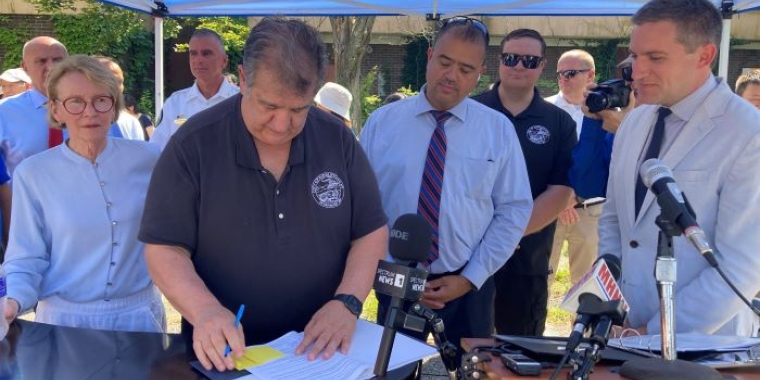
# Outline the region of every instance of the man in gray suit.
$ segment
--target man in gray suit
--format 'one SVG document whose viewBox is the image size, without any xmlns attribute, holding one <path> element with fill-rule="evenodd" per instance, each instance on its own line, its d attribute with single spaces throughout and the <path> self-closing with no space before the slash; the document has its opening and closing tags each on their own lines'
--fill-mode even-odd
<svg viewBox="0 0 760 380">
<path fill-rule="evenodd" d="M 608 187 L 607 200 L 599 225 L 600 238 L 599 253 L 614 253 L 622 258 L 622 289 L 630 305 L 628 325 L 642 333 L 655 334 L 660 332 L 659 302 L 653 272 L 657 247 L 658 228 L 653 221 L 661 211 L 651 191 L 640 191 L 640 201 L 635 200 L 640 165 L 647 157 L 658 157 L 673 171 L 676 182 L 686 195 L 711 246 L 717 249 L 719 264 L 741 292 L 749 298 L 760 290 L 760 228 L 757 223 L 760 212 L 760 172 L 756 169 L 760 158 L 760 112 L 732 92 L 723 79 L 714 77 L 711 70 L 717 55 L 721 34 L 721 14 L 708 0 L 653 0 L 644 5 L 634 16 L 629 49 L 633 58 L 633 86 L 636 90 L 638 107 L 625 118 L 615 138 Z M 674 239 L 673 247 L 678 264 L 675 288 L 676 331 L 729 335 L 755 335 L 758 320 L 682 235 Z"/>
</svg>

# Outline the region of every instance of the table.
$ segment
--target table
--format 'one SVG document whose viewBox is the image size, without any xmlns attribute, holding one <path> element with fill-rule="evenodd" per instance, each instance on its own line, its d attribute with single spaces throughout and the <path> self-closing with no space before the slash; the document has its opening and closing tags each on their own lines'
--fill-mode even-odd
<svg viewBox="0 0 760 380">
<path fill-rule="evenodd" d="M 543 371 L 540 377 L 532 377 L 518 376 L 505 368 L 498 357 L 493 356 L 491 361 L 487 366 L 487 374 L 490 379 L 512 380 L 547 379 L 551 376 L 553 369 L 548 369 Z M 737 380 L 760 380 L 760 367 L 747 368 L 724 370 L 720 370 L 726 379 Z M 597 365 L 594 370 L 593 374 L 589 378 L 593 380 L 613 380 L 628 379 L 617 374 L 618 366 Z M 497 343 L 492 339 L 485 339 L 465 338 L 462 342 L 463 348 L 469 351 L 470 347 L 485 346 L 493 346 Z M 567 380 L 567 370 L 563 370 L 562 374 L 556 379 Z"/>
<path fill-rule="evenodd" d="M 190 338 L 180 334 L 168 334 L 95 330 L 57 326 L 16 319 L 11 325 L 6 339 L 0 341 L 0 379 L 33 380 L 202 380 L 207 378 L 193 370 L 189 363 L 195 360 Z M 388 378 L 399 379 L 409 375 L 416 367 L 416 362 L 388 373 Z"/>
</svg>

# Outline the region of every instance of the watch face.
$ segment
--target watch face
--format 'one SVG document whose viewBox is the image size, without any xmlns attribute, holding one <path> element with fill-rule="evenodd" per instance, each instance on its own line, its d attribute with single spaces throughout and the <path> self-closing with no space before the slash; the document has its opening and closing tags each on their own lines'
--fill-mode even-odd
<svg viewBox="0 0 760 380">
<path fill-rule="evenodd" d="M 347 307 L 349 311 L 358 317 L 361 314 L 363 306 L 361 302 L 353 295 L 339 294 L 333 298 L 340 301 Z"/>
</svg>

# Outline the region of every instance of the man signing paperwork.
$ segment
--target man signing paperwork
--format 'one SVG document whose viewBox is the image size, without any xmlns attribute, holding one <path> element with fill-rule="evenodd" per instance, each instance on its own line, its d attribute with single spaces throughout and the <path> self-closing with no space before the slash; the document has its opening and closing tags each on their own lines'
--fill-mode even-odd
<svg viewBox="0 0 760 380">
<path fill-rule="evenodd" d="M 145 253 L 151 275 L 162 292 L 183 316 L 183 332 L 192 330 L 193 349 L 203 367 L 221 370 L 234 368 L 232 356 L 241 356 L 245 345 L 267 342 L 292 330 L 304 330 L 304 338 L 295 353 L 327 359 L 337 350 L 347 354 L 363 301 L 371 289 L 377 264 L 387 251 L 387 219 L 381 206 L 377 183 L 365 155 L 352 133 L 336 118 L 311 105 L 325 73 L 325 48 L 317 31 L 302 22 L 280 18 L 266 18 L 253 27 L 246 42 L 242 67 L 239 71 L 241 93 L 195 115 L 169 141 L 155 169 L 147 196 L 140 238 L 147 244 Z M 235 328 L 235 313 L 242 304 L 247 305 L 239 327 Z M 231 347 L 233 355 L 224 356 L 226 344 Z"/>
</svg>

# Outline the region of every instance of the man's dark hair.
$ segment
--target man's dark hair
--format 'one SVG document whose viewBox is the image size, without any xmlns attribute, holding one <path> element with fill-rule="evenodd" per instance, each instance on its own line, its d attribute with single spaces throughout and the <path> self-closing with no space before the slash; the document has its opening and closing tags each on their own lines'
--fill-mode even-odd
<svg viewBox="0 0 760 380">
<path fill-rule="evenodd" d="M 652 0 L 643 5 L 632 18 L 632 24 L 637 25 L 665 21 L 669 21 L 675 24 L 678 42 L 685 47 L 687 52 L 693 52 L 700 46 L 711 43 L 719 47 L 722 33 L 722 18 L 718 9 L 709 0 Z"/>
<path fill-rule="evenodd" d="M 195 38 L 211 38 L 215 40 L 219 43 L 221 49 L 221 53 L 226 54 L 226 47 L 224 42 L 221 36 L 216 32 L 212 30 L 204 28 L 199 28 L 194 31 L 190 39 L 191 40 Z"/>
<path fill-rule="evenodd" d="M 739 76 L 736 82 L 735 91 L 737 95 L 742 96 L 747 87 L 751 84 L 760 85 L 760 70 L 752 70 Z"/>
<path fill-rule="evenodd" d="M 257 70 L 263 66 L 278 73 L 278 78 L 282 85 L 300 94 L 305 94 L 310 90 L 312 95 L 316 93 L 325 76 L 326 56 L 326 49 L 318 32 L 312 27 L 301 21 L 276 17 L 266 17 L 252 28 L 245 44 L 243 59 L 243 68 L 248 89 L 252 87 Z"/>
<path fill-rule="evenodd" d="M 488 35 L 475 24 L 476 20 L 469 19 L 469 21 L 465 22 L 446 22 L 446 20 L 434 39 L 433 48 L 443 35 L 449 34 L 460 40 L 470 42 L 482 44 L 485 53 L 489 44 Z M 468 20 L 467 18 L 460 18 L 463 20 Z M 481 24 L 485 29 L 485 24 Z"/>
<path fill-rule="evenodd" d="M 501 53 L 503 52 L 503 48 L 506 42 L 515 39 L 526 38 L 530 38 L 536 40 L 540 42 L 541 48 L 541 57 L 544 58 L 546 57 L 546 51 L 547 47 L 546 43 L 544 39 L 539 32 L 531 29 L 516 29 L 505 36 L 502 40 L 500 44 Z"/>
</svg>

